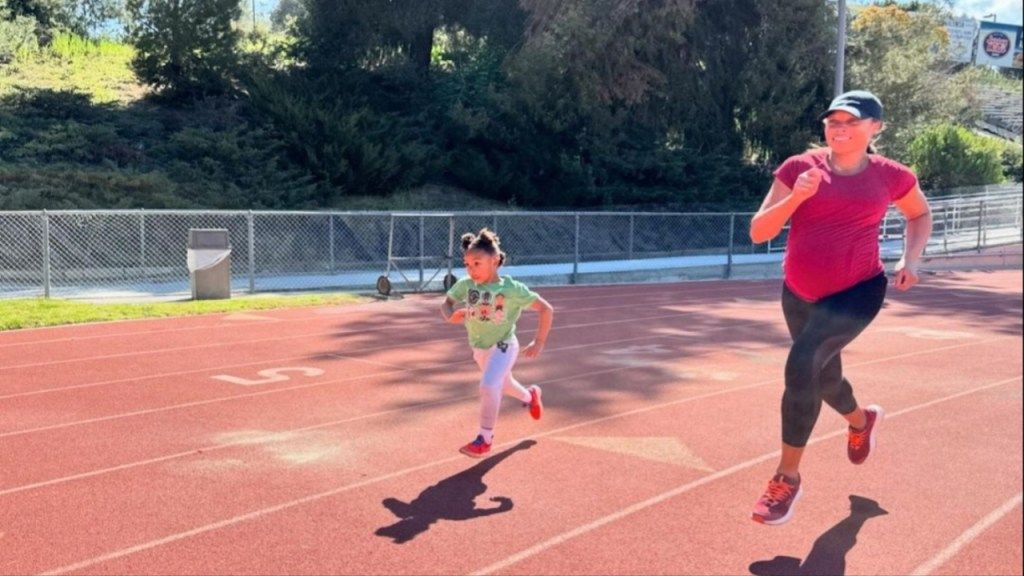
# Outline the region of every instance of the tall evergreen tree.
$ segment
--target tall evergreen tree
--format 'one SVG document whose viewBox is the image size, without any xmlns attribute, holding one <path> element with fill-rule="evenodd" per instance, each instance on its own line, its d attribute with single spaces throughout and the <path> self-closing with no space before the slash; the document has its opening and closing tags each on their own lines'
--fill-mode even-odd
<svg viewBox="0 0 1024 576">
<path fill-rule="evenodd" d="M 237 62 L 236 48 L 239 34 L 231 25 L 240 15 L 239 0 L 128 0 L 127 5 L 129 39 L 136 45 L 137 55 L 132 64 L 141 80 L 170 96 L 180 98 L 224 93 L 231 88 L 231 74 Z"/>
</svg>

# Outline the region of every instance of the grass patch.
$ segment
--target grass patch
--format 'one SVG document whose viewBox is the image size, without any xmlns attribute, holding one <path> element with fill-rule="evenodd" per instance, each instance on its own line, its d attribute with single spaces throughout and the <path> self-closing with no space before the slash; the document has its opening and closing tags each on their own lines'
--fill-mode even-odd
<svg viewBox="0 0 1024 576">
<path fill-rule="evenodd" d="M 88 94 L 94 103 L 128 103 L 139 99 L 145 92 L 131 68 L 130 63 L 134 55 L 134 48 L 129 45 L 105 40 L 87 40 L 68 34 L 58 34 L 50 45 L 37 51 L 22 53 L 11 63 L 0 67 L 0 95 L 5 95 L 28 89 L 46 89 L 60 91 L 73 91 Z"/>
<path fill-rule="evenodd" d="M 309 306 L 352 304 L 365 301 L 365 298 L 352 294 L 329 294 L 241 297 L 228 300 L 187 301 L 181 302 L 96 304 L 92 303 L 54 299 L 34 299 L 0 300 L 0 330 L 7 330 L 104 321 L 171 317 Z"/>
<path fill-rule="evenodd" d="M 129 102 L 137 100 L 145 91 L 136 78 L 131 68 L 131 59 L 136 52 L 130 45 L 104 40 L 85 40 L 68 34 L 58 34 L 50 45 L 37 51 L 19 54 L 10 64 L 0 68 L 0 95 L 10 94 L 19 90 L 44 89 L 82 92 L 88 94 L 95 104 L 106 102 Z"/>
</svg>

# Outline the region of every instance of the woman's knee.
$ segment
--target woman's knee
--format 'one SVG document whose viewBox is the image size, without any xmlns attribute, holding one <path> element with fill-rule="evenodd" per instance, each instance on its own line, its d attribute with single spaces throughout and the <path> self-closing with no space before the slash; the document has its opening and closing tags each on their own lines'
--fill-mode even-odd
<svg viewBox="0 0 1024 576">
<path fill-rule="evenodd" d="M 785 379 L 787 389 L 799 390 L 812 388 L 815 375 L 821 370 L 818 364 L 816 350 L 812 345 L 802 343 L 798 341 L 791 350 L 785 366 Z"/>
</svg>

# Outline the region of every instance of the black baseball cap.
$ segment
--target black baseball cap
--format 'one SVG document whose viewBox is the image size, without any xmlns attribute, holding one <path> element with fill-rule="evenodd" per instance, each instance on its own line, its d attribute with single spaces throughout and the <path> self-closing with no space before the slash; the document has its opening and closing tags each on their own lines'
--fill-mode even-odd
<svg viewBox="0 0 1024 576">
<path fill-rule="evenodd" d="M 844 111 L 853 115 L 858 118 L 872 118 L 878 120 L 882 120 L 883 110 L 882 104 L 878 98 L 870 92 L 862 90 L 847 91 L 833 99 L 827 111 L 821 115 L 822 120 L 826 118 L 832 113 L 836 111 Z"/>
</svg>

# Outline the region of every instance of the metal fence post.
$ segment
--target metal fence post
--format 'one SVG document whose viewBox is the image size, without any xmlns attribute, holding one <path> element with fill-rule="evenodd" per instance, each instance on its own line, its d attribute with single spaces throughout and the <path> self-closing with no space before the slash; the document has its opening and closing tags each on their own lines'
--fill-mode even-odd
<svg viewBox="0 0 1024 576">
<path fill-rule="evenodd" d="M 330 244 L 329 248 L 330 260 L 330 272 L 335 272 L 336 268 L 335 243 L 335 232 L 334 215 L 329 213 L 328 215 L 329 221 L 329 240 Z"/>
<path fill-rule="evenodd" d="M 984 200 L 979 202 L 978 224 L 977 229 L 977 250 L 980 251 L 982 247 L 983 221 L 985 204 Z"/>
<path fill-rule="evenodd" d="M 252 210 L 249 210 L 247 214 L 248 242 L 248 261 L 249 293 L 255 293 L 255 249 L 254 226 L 254 216 Z"/>
<path fill-rule="evenodd" d="M 628 249 L 628 259 L 631 260 L 634 258 L 634 245 L 635 223 L 635 214 L 631 213 L 629 217 L 629 226 Z"/>
<path fill-rule="evenodd" d="M 140 209 L 140 220 L 139 224 L 140 230 L 140 267 L 144 269 L 146 265 L 146 252 L 145 229 L 145 216 L 144 209 Z M 143 269 L 141 274 L 145 275 L 145 271 Z"/>
<path fill-rule="evenodd" d="M 50 298 L 51 278 L 50 245 L 49 216 L 45 209 L 42 215 L 42 231 L 43 281 L 43 288 L 44 298 Z"/>
<path fill-rule="evenodd" d="M 573 270 L 571 278 L 571 283 L 573 284 L 577 283 L 579 259 L 580 233 L 580 226 L 579 215 L 577 212 L 574 216 L 575 223 L 574 246 L 574 253 Z"/>
<path fill-rule="evenodd" d="M 983 222 L 982 229 L 982 244 L 985 248 L 988 244 L 988 227 L 985 221 L 987 218 L 987 209 L 988 205 L 986 201 L 982 201 L 983 206 L 982 213 Z"/>
<path fill-rule="evenodd" d="M 424 258 L 425 254 L 424 243 L 424 231 L 425 219 L 423 215 L 420 215 L 419 220 L 419 286 L 421 291 L 424 287 Z"/>
<path fill-rule="evenodd" d="M 736 214 L 731 212 L 730 217 L 729 236 L 727 258 L 727 262 L 725 274 L 725 278 L 727 279 L 731 278 L 731 275 L 733 263 L 734 239 Z"/>
<path fill-rule="evenodd" d="M 388 277 L 392 265 L 394 242 L 394 213 L 389 214 L 389 229 L 386 266 L 385 268 L 384 275 Z"/>
<path fill-rule="evenodd" d="M 943 253 L 948 255 L 948 239 L 950 224 L 950 206 L 947 204 L 944 208 L 943 233 Z"/>
<path fill-rule="evenodd" d="M 448 246 L 447 253 L 448 274 L 451 275 L 453 271 L 454 261 L 455 222 L 455 216 L 450 214 L 449 219 Z"/>
</svg>

